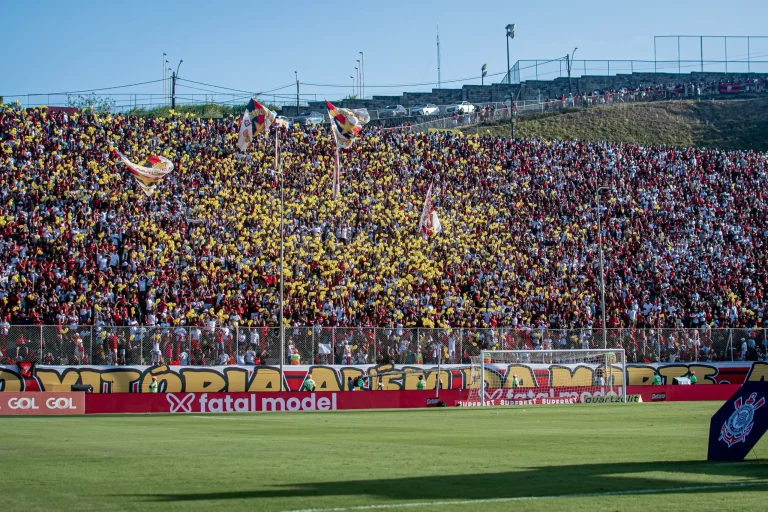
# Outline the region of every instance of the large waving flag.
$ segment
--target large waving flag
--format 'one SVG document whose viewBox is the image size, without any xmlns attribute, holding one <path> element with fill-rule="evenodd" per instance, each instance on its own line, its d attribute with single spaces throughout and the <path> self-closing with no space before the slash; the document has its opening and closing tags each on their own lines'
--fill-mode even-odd
<svg viewBox="0 0 768 512">
<path fill-rule="evenodd" d="M 244 112 L 240 125 L 239 129 L 238 146 L 241 151 L 246 151 L 251 142 L 253 138 L 253 131 L 252 124 L 248 108 Z"/>
<path fill-rule="evenodd" d="M 350 149 L 354 143 L 355 138 L 359 135 L 364 125 L 370 121 L 370 117 L 366 109 L 357 109 L 353 110 L 342 108 L 338 108 L 326 100 L 326 104 L 329 110 L 329 115 L 332 131 L 336 145 L 336 159 L 333 180 L 333 197 L 335 198 L 339 196 L 340 170 L 340 160 L 339 149 Z"/>
<path fill-rule="evenodd" d="M 329 111 L 330 122 L 336 143 L 338 147 L 345 149 L 351 148 L 357 135 L 358 136 L 364 125 L 370 121 L 370 116 L 366 109 L 358 109 L 352 110 L 344 108 L 338 108 L 326 100 Z"/>
<path fill-rule="evenodd" d="M 261 104 L 255 99 L 251 99 L 248 106 L 250 111 L 250 116 L 253 124 L 254 134 L 256 134 L 267 132 L 276 118 L 276 113 Z"/>
<path fill-rule="evenodd" d="M 429 186 L 426 197 L 419 224 L 419 230 L 425 240 L 436 235 L 442 231 L 442 227 L 434 207 L 432 195 L 432 185 Z"/>
<path fill-rule="evenodd" d="M 129 169 L 140 188 L 147 196 L 151 196 L 154 192 L 158 183 L 164 179 L 174 168 L 174 164 L 166 157 L 154 155 L 149 155 L 145 160 L 138 164 L 132 162 L 122 154 L 118 153 L 119 158 Z"/>
<path fill-rule="evenodd" d="M 276 113 L 261 104 L 255 99 L 251 99 L 248 104 L 242 118 L 239 130 L 238 146 L 242 151 L 246 151 L 253 139 L 254 135 L 267 132 L 276 118 Z"/>
</svg>

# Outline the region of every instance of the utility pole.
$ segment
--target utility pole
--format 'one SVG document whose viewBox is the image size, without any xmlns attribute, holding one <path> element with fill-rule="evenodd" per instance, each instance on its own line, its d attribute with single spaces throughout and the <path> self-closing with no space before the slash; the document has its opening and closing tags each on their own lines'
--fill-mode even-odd
<svg viewBox="0 0 768 512">
<path fill-rule="evenodd" d="M 296 107 L 297 109 L 296 116 L 300 115 L 299 114 L 299 97 L 300 87 L 298 78 L 297 71 L 295 71 L 296 83 Z"/>
<path fill-rule="evenodd" d="M 176 105 L 176 82 L 178 77 L 178 73 L 181 63 L 183 63 L 183 59 L 182 58 L 177 66 L 177 68 L 175 72 L 173 72 L 172 77 L 172 99 L 171 97 L 172 105 L 171 109 L 175 109 Z"/>
<path fill-rule="evenodd" d="M 364 92 L 364 55 L 362 51 L 360 51 L 361 59 L 361 81 L 360 79 L 361 85 L 361 99 L 364 98 L 365 93 Z"/>
<path fill-rule="evenodd" d="M 438 89 L 441 89 L 441 74 L 440 51 L 439 28 L 439 23 L 437 26 L 437 60 L 438 82 Z"/>
</svg>

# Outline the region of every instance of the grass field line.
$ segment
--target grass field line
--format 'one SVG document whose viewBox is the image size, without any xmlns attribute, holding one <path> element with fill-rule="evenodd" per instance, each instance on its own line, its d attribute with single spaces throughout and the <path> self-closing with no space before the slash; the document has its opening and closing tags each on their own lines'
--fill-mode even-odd
<svg viewBox="0 0 768 512">
<path fill-rule="evenodd" d="M 406 508 L 412 508 L 430 506 L 448 506 L 523 501 L 554 499 L 590 498 L 638 494 L 651 494 L 696 491 L 768 486 L 768 480 L 759 482 L 753 482 L 707 485 L 666 488 L 613 491 L 542 496 L 526 496 L 503 498 L 445 501 L 415 502 L 391 504 L 366 505 L 358 506 L 326 508 L 299 509 L 291 510 L 284 512 L 344 512 L 360 510 L 372 510 Z"/>
</svg>

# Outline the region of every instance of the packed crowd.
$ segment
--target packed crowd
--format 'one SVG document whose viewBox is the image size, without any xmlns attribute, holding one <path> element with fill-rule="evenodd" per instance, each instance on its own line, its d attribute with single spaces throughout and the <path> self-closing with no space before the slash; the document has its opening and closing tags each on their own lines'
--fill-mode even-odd
<svg viewBox="0 0 768 512">
<path fill-rule="evenodd" d="M 544 99 L 544 110 L 573 107 L 584 108 L 603 105 L 664 100 L 710 98 L 714 96 L 725 95 L 736 93 L 764 93 L 766 82 L 761 77 L 736 83 L 719 81 L 697 82 L 684 82 L 673 84 L 663 84 L 633 88 L 624 87 L 619 89 L 599 90 L 563 95 L 556 99 Z"/>
<path fill-rule="evenodd" d="M 597 186 L 605 186 L 600 214 L 604 247 L 607 326 L 644 327 L 766 328 L 768 213 L 766 155 L 757 153 L 531 140 L 521 141 L 447 133 L 419 134 L 369 128 L 351 150 L 342 152 L 341 194 L 332 198 L 333 141 L 324 127 L 291 128 L 280 132 L 285 181 L 285 322 L 292 326 L 357 326 L 549 329 L 600 327 Z M 0 316 L 5 325 L 42 325 L 251 327 L 277 325 L 279 301 L 279 181 L 274 169 L 274 133 L 257 137 L 247 154 L 237 151 L 237 119 L 210 120 L 181 116 L 151 119 L 92 113 L 72 113 L 2 108 L 0 118 Z M 152 199 L 144 196 L 114 154 L 117 149 L 136 162 L 151 153 L 164 154 L 177 165 Z M 433 239 L 423 240 L 416 227 L 429 183 L 439 189 L 435 204 L 445 231 Z"/>
</svg>

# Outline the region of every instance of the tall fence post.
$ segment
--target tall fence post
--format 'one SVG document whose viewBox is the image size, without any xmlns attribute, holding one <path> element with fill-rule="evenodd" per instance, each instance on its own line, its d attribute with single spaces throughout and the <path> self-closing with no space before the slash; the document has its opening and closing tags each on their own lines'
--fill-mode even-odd
<svg viewBox="0 0 768 512">
<path fill-rule="evenodd" d="M 730 352 L 730 360 L 733 361 L 733 342 L 732 344 L 733 336 L 733 332 L 731 328 L 729 331 L 729 339 L 728 343 Z"/>
<path fill-rule="evenodd" d="M 39 358 L 39 363 L 42 363 L 43 357 L 43 349 L 44 345 L 43 340 L 43 325 L 39 326 L 39 339 L 40 343 Z"/>
</svg>

